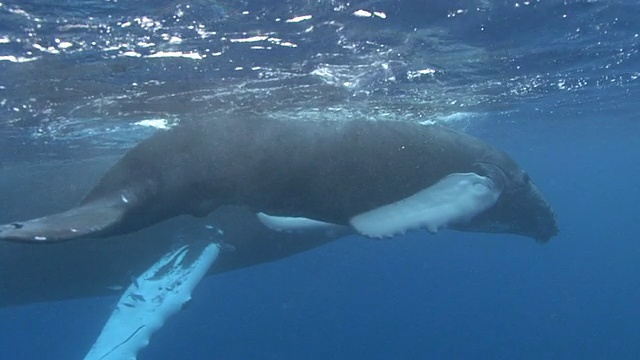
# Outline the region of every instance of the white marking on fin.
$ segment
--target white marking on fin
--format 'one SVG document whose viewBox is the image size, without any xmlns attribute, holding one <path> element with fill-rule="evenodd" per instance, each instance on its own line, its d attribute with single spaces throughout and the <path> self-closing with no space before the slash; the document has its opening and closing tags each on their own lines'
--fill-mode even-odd
<svg viewBox="0 0 640 360">
<path fill-rule="evenodd" d="M 464 223 L 493 205 L 501 194 L 500 190 L 495 187 L 490 179 L 474 173 L 455 173 L 447 176 L 428 188 L 399 201 L 377 208 L 356 216 L 351 219 L 350 223 L 357 232 L 365 236 L 378 238 L 395 236 L 410 230 L 424 228 L 433 233 L 452 224 Z"/>
<path fill-rule="evenodd" d="M 216 244 L 210 244 L 200 250 L 196 260 L 186 260 L 192 257 L 184 258 L 191 249 L 186 245 L 168 253 L 153 265 L 130 285 L 121 297 L 116 308 L 111 315 L 97 340 L 84 360 L 94 360 L 98 359 L 111 360 L 136 359 L 138 351 L 147 345 L 152 334 L 163 326 L 167 319 L 181 309 L 184 304 L 191 299 L 191 293 L 206 273 L 217 257 L 220 251 L 220 246 Z"/>
<path fill-rule="evenodd" d="M 340 232 L 345 232 L 349 230 L 348 227 L 331 223 L 324 222 L 302 217 L 295 217 L 273 216 L 261 212 L 257 214 L 258 220 L 269 229 L 280 232 L 298 232 L 323 231 L 330 233 L 337 231 Z"/>
</svg>

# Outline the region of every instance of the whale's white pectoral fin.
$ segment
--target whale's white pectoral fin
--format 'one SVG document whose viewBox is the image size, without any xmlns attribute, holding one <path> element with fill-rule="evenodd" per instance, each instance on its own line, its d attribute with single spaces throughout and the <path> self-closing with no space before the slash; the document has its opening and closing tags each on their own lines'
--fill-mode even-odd
<svg viewBox="0 0 640 360">
<path fill-rule="evenodd" d="M 345 235 L 352 231 L 349 227 L 301 217 L 295 217 L 273 216 L 261 212 L 257 214 L 258 220 L 266 227 L 274 231 L 292 233 L 298 232 L 302 233 L 313 232 L 323 232 L 329 235 Z"/>
<path fill-rule="evenodd" d="M 415 229 L 426 229 L 433 233 L 452 224 L 463 223 L 492 206 L 497 200 L 501 193 L 501 189 L 497 188 L 489 178 L 473 173 L 455 173 L 445 177 L 430 187 L 402 200 L 380 207 L 353 217 L 350 222 L 353 228 L 362 235 L 377 238 L 394 236 Z"/>
<path fill-rule="evenodd" d="M 186 245 L 176 250 L 169 252 L 133 282 L 124 293 L 103 329 L 99 337 L 86 356 L 84 360 L 95 360 L 100 359 L 115 360 L 136 359 L 138 351 L 147 345 L 152 334 L 163 326 L 166 320 L 172 315 L 179 311 L 186 302 L 190 300 L 192 291 L 204 276 L 219 254 L 221 247 L 217 244 L 209 244 L 204 247 Z M 198 251 L 197 257 L 192 255 L 186 256 L 190 251 Z"/>
</svg>

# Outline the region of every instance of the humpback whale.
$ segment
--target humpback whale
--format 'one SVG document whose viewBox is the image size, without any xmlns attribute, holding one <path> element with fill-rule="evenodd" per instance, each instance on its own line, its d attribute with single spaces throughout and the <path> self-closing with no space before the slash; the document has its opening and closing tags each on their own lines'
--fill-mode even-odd
<svg viewBox="0 0 640 360">
<path fill-rule="evenodd" d="M 473 137 L 445 127 L 395 121 L 284 121 L 255 117 L 231 118 L 185 122 L 171 129 L 159 132 L 135 146 L 106 173 L 78 206 L 60 213 L 26 221 L 18 221 L 0 226 L 0 239 L 19 242 L 48 243 L 83 238 L 102 238 L 131 233 L 177 216 L 188 214 L 201 217 L 225 206 L 239 205 L 266 216 L 259 217 L 268 228 L 275 228 L 272 223 L 300 219 L 349 229 L 354 233 L 373 238 L 387 238 L 414 229 L 426 229 L 432 233 L 444 228 L 468 231 L 519 234 L 544 243 L 559 232 L 554 212 L 527 174 L 509 155 Z"/>
<path fill-rule="evenodd" d="M 0 225 L 0 250 L 0 265 L 1 307 L 32 302 L 100 295 L 118 289 L 142 272 L 124 292 L 86 359 L 134 358 L 155 331 L 188 302 L 194 287 L 206 273 L 213 274 L 280 259 L 327 243 L 345 235 L 354 234 L 372 238 L 386 238 L 419 228 L 434 233 L 442 229 L 519 234 L 544 243 L 559 232 L 554 212 L 529 177 L 508 154 L 470 136 L 445 127 L 388 121 L 308 122 L 251 118 L 187 122 L 156 134 L 134 147 L 109 169 L 77 207 L 53 215 Z M 170 219 L 183 215 L 202 217 L 211 213 L 223 243 L 208 234 L 191 235 L 187 244 L 174 241 L 171 236 L 151 236 L 141 230 L 156 224 L 171 226 Z M 69 241 L 76 239 L 117 237 L 117 239 Z M 29 244 L 57 244 L 53 246 L 33 246 Z M 217 230 L 208 224 L 204 229 Z"/>
</svg>

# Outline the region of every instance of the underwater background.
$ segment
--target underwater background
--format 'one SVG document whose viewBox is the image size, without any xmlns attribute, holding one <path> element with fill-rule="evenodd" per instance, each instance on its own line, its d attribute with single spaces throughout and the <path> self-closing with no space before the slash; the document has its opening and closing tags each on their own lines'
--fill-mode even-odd
<svg viewBox="0 0 640 360">
<path fill-rule="evenodd" d="M 557 213 L 561 233 L 545 245 L 518 236 L 442 231 L 436 235 L 418 232 L 380 242 L 352 236 L 286 259 L 206 278 L 194 292 L 192 303 L 155 334 L 138 359 L 573 359 L 636 359 L 640 357 L 640 238 L 637 225 L 640 202 L 640 2 L 632 1 L 567 0 L 563 1 L 156 1 L 0 0 L 0 224 L 62 210 L 80 201 L 100 175 L 134 144 L 161 128 L 183 121 L 248 113 L 283 119 L 382 119 L 445 124 L 474 135 L 510 153 L 531 176 Z M 119 296 L 77 299 L 0 308 L 0 359 L 81 359 L 94 342 Z M 0 264 L 0 279 L 12 276 L 12 269 Z M 150 228 L 147 236 L 171 236 L 166 231 Z"/>
</svg>

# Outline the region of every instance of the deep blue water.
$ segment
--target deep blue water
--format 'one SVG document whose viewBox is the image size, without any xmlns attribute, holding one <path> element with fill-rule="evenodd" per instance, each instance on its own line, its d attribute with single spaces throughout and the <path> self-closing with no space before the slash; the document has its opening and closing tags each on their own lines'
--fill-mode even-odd
<svg viewBox="0 0 640 360">
<path fill-rule="evenodd" d="M 522 237 L 444 231 L 434 236 L 418 233 L 383 242 L 351 237 L 285 260 L 206 278 L 195 291 L 192 305 L 171 319 L 140 355 L 140 359 L 207 358 L 248 359 L 515 359 L 637 359 L 640 355 L 640 245 L 636 229 L 640 195 L 640 52 L 640 4 L 636 1 L 374 1 L 246 1 L 0 1 L 0 223 L 60 210 L 80 199 L 101 170 L 84 164 L 103 157 L 117 157 L 153 130 L 135 123 L 157 118 L 169 123 L 248 111 L 278 118 L 367 118 L 442 122 L 476 135 L 510 153 L 531 175 L 557 212 L 561 233 L 544 246 Z M 43 303 L 0 309 L 0 359 L 80 359 L 92 344 L 118 298 L 106 297 Z M 58 164 L 77 169 L 64 188 L 54 186 Z M 21 176 L 25 185 L 19 188 L 7 178 Z M 369 18 L 352 15 L 361 8 L 373 13 Z M 312 14 L 311 19 L 286 23 L 286 19 Z"/>
</svg>

